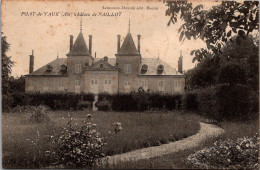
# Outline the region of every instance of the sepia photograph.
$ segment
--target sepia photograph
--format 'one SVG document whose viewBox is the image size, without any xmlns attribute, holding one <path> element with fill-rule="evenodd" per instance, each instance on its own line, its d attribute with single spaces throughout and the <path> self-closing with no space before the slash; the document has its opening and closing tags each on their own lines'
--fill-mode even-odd
<svg viewBox="0 0 260 170">
<path fill-rule="evenodd" d="M 2 155 L 1 164 L 3 169 L 259 169 L 259 0 L 238 0 L 234 1 L 224 0 L 102 0 L 22 0 L 1 0 L 1 113 Z"/>
</svg>

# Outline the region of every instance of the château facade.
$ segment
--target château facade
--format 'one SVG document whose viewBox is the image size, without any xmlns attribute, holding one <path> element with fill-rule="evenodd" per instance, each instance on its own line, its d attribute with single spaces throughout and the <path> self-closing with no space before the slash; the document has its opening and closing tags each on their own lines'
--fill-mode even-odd
<svg viewBox="0 0 260 170">
<path fill-rule="evenodd" d="M 66 58 L 58 58 L 35 71 L 34 70 L 34 54 L 30 55 L 30 59 L 29 74 L 25 76 L 25 92 L 63 92 L 88 93 L 90 92 L 96 94 L 103 92 L 111 93 L 137 91 L 141 87 L 145 90 L 149 90 L 153 92 L 174 93 L 180 93 L 184 92 L 185 82 L 185 77 L 182 70 L 182 54 L 179 58 L 178 65 L 178 71 L 159 58 L 143 58 L 140 51 L 140 39 L 141 35 L 137 35 L 137 49 L 130 31 L 130 22 L 129 24 L 129 30 L 121 46 L 120 42 L 121 36 L 117 34 L 117 51 L 114 58 L 110 58 L 106 57 L 100 58 L 93 57 L 92 52 L 92 35 L 89 35 L 89 43 L 87 47 L 81 28 L 79 34 L 75 42 L 73 42 L 73 36 L 70 34 L 70 48 Z"/>
</svg>

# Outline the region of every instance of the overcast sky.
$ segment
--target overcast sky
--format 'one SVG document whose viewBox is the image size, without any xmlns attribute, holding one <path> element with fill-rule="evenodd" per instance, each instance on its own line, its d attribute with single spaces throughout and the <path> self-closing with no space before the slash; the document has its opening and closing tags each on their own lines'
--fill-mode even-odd
<svg viewBox="0 0 260 170">
<path fill-rule="evenodd" d="M 131 33 L 137 46 L 137 34 L 141 34 L 141 53 L 143 58 L 152 58 L 159 57 L 177 69 L 177 61 L 182 49 L 184 59 L 183 68 L 187 70 L 194 67 L 190 53 L 193 49 L 205 47 L 204 43 L 199 40 L 186 40 L 182 45 L 179 41 L 178 27 L 182 24 L 180 23 L 166 27 L 169 20 L 169 16 L 165 16 L 166 5 L 162 2 L 156 1 L 115 2 L 107 1 L 97 2 L 99 1 L 90 1 L 86 2 L 82 1 L 73 2 L 67 1 L 57 1 L 53 2 L 47 1 L 40 1 L 36 2 L 30 1 L 4 1 L 2 5 L 2 31 L 11 45 L 8 54 L 15 61 L 15 65 L 12 70 L 12 76 L 18 76 L 28 74 L 29 70 L 29 56 L 34 49 L 35 61 L 35 70 L 55 59 L 58 52 L 59 58 L 65 58 L 69 50 L 69 35 L 73 35 L 75 40 L 79 33 L 80 29 L 80 17 L 72 16 L 24 16 L 25 12 L 59 12 L 64 14 L 64 12 L 75 13 L 81 12 L 93 14 L 93 12 L 107 12 L 112 13 L 121 12 L 121 16 L 117 17 L 111 16 L 86 16 L 82 17 L 83 27 L 83 33 L 85 40 L 88 46 L 88 35 L 93 35 L 93 44 L 92 53 L 97 53 L 97 57 L 114 57 L 117 50 L 117 34 L 121 35 L 121 40 L 125 37 L 128 31 L 128 20 L 131 19 Z M 135 7 L 135 10 L 120 9 L 120 10 L 103 9 L 103 7 Z M 147 6 L 154 8 L 158 8 L 158 10 L 146 10 Z M 212 3 L 208 3 L 202 1 L 207 7 L 212 5 Z M 138 6 L 143 7 L 143 10 L 137 10 Z"/>
</svg>

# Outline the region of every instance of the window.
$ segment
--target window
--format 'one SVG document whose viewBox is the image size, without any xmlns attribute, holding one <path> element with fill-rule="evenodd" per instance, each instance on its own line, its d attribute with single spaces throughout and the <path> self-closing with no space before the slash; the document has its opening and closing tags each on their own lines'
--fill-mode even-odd
<svg viewBox="0 0 260 170">
<path fill-rule="evenodd" d="M 147 72 L 148 68 L 148 66 L 144 64 L 141 69 L 141 74 L 145 74 Z"/>
<path fill-rule="evenodd" d="M 75 85 L 80 85 L 80 80 L 75 80 Z"/>
<path fill-rule="evenodd" d="M 145 90 L 149 89 L 148 88 L 148 85 L 147 80 L 141 80 L 141 87 Z"/>
<path fill-rule="evenodd" d="M 75 67 L 75 73 L 81 73 L 81 64 L 76 64 Z"/>
<path fill-rule="evenodd" d="M 158 90 L 161 92 L 165 91 L 164 90 L 164 81 L 163 80 L 159 80 L 158 83 Z"/>
<path fill-rule="evenodd" d="M 163 65 L 159 65 L 157 69 L 157 74 L 162 74 L 163 70 L 164 70 L 164 66 Z"/>
<path fill-rule="evenodd" d="M 105 80 L 104 83 L 106 85 L 111 85 L 112 81 L 113 80 Z"/>
<path fill-rule="evenodd" d="M 100 64 L 100 68 L 104 68 L 104 65 L 102 64 Z"/>
<path fill-rule="evenodd" d="M 130 82 L 129 81 L 125 81 L 124 84 L 124 86 L 130 86 Z"/>
<path fill-rule="evenodd" d="M 91 84 L 94 85 L 94 84 L 98 84 L 98 80 L 97 79 L 95 80 L 91 80 Z"/>
<path fill-rule="evenodd" d="M 131 65 L 130 64 L 126 64 L 125 67 L 125 74 L 130 74 L 131 72 Z"/>
</svg>

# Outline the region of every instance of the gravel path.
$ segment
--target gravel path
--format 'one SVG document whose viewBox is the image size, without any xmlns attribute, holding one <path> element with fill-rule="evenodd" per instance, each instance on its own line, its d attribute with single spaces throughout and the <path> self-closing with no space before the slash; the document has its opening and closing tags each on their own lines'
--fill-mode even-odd
<svg viewBox="0 0 260 170">
<path fill-rule="evenodd" d="M 199 145 L 201 142 L 210 137 L 215 137 L 219 135 L 224 132 L 224 130 L 214 125 L 200 122 L 200 128 L 199 132 L 194 135 L 179 141 L 168 143 L 170 144 L 164 144 L 160 146 L 156 146 L 147 148 L 140 149 L 125 153 L 116 155 L 106 158 L 102 159 L 103 164 L 107 164 L 111 165 L 116 164 L 119 162 L 131 161 L 135 161 L 145 159 L 149 159 L 154 157 L 158 157 L 164 155 L 188 149 L 193 148 Z"/>
</svg>

